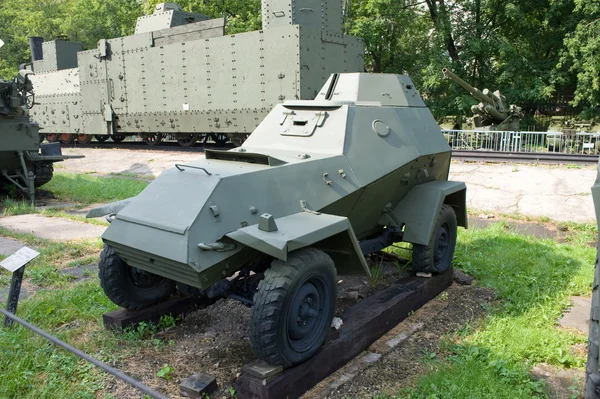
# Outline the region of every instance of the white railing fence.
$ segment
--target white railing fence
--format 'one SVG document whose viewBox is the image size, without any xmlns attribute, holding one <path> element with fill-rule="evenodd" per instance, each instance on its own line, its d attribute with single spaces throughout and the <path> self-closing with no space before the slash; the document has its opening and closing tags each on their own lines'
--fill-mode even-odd
<svg viewBox="0 0 600 399">
<path fill-rule="evenodd" d="M 551 152 L 573 154 L 596 154 L 600 152 L 600 133 L 587 133 L 583 132 L 571 133 L 555 132 L 557 131 L 541 132 L 487 131 L 447 130 L 441 130 L 453 150 L 472 150 L 506 152 L 517 152 L 540 153 Z"/>
</svg>

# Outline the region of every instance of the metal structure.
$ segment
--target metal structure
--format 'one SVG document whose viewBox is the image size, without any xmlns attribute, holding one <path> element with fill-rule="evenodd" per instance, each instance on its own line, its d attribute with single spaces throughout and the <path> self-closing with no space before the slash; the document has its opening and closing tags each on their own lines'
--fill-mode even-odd
<svg viewBox="0 0 600 399">
<path fill-rule="evenodd" d="M 509 105 L 507 99 L 498 91 L 492 92 L 487 89 L 480 91 L 467 83 L 445 67 L 442 71 L 446 77 L 450 78 L 467 91 L 476 99 L 481 102 L 471 107 L 473 114 L 473 124 L 476 129 L 519 131 L 519 123 L 523 115 L 521 108 L 515 105 Z"/>
<path fill-rule="evenodd" d="M 600 150 L 600 133 L 574 132 L 563 132 L 551 131 L 543 132 L 469 130 L 441 130 L 454 151 L 481 151 L 527 153 L 548 153 L 579 154 L 583 155 L 598 154 Z"/>
<path fill-rule="evenodd" d="M 286 366 L 305 361 L 317 351 L 327 335 L 335 307 L 337 275 L 371 274 L 364 257 L 402 240 L 413 244 L 413 268 L 418 271 L 441 273 L 450 267 L 456 241 L 457 225 L 467 227 L 464 183 L 447 181 L 452 151 L 408 76 L 358 73 L 332 75 L 313 101 L 292 100 L 276 106 L 241 147 L 229 151 L 205 150 L 205 157 L 187 165 L 178 164 L 161 174 L 139 196 L 89 211 L 88 217 L 108 216 L 111 224 L 102 237 L 105 244 L 99 265 L 100 282 L 110 300 L 128 309 L 141 309 L 167 299 L 178 285 L 180 292 L 191 295 L 228 296 L 253 307 L 249 336 L 256 355 L 269 362 Z"/>
<path fill-rule="evenodd" d="M 592 300 L 589 324 L 588 355 L 586 370 L 586 382 L 584 394 L 585 399 L 600 399 L 600 365 L 599 361 L 600 355 L 600 316 L 599 312 L 600 306 L 600 297 L 599 290 L 600 278 L 599 255 L 597 246 L 597 254 L 595 264 L 595 270 L 592 288 Z M 600 161 L 598 167 L 597 179 L 591 189 L 593 197 L 598 226 L 600 226 Z"/>
<path fill-rule="evenodd" d="M 94 134 L 98 140 L 122 141 L 127 135 L 139 135 L 149 144 L 156 144 L 166 137 L 175 139 L 182 145 L 193 145 L 197 140 L 210 138 L 220 144 L 230 139 L 238 146 L 275 105 L 285 100 L 312 99 L 332 72 L 363 72 L 363 44 L 359 38 L 343 35 L 341 1 L 330 2 L 307 0 L 300 5 L 294 0 L 262 0 L 263 30 L 224 36 L 224 20 L 184 12 L 174 3 L 159 4 L 154 14 L 138 18 L 135 35 L 99 41 L 96 49 L 84 51 L 80 44 L 57 40 L 42 43 L 44 57 L 31 63 L 36 76 L 32 78 L 39 106 L 31 114 L 51 140 L 90 142 Z"/>
<path fill-rule="evenodd" d="M 28 113 L 34 103 L 34 97 L 30 79 L 31 75 L 30 71 L 21 70 L 16 78 L 9 81 L 0 79 L 0 185 L 5 182 L 12 184 L 29 196 L 32 203 L 35 199 L 35 189 L 51 180 L 53 173 L 53 162 L 58 162 L 68 158 L 62 155 L 59 144 L 40 144 L 39 128 L 37 123 L 30 120 Z"/>
</svg>

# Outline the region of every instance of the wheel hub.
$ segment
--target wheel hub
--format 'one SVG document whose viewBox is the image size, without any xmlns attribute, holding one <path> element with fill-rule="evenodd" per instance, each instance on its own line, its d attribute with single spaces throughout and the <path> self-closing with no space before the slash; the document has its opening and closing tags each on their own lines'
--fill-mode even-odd
<svg viewBox="0 0 600 399">
<path fill-rule="evenodd" d="M 323 325 L 326 321 L 326 312 L 324 308 L 326 294 L 324 282 L 317 276 L 313 276 L 305 281 L 296 292 L 291 302 L 287 323 L 287 333 L 289 345 L 296 351 L 301 352 L 306 351 L 313 347 L 314 343 L 323 327 Z"/>
<path fill-rule="evenodd" d="M 130 267 L 129 271 L 132 282 L 136 285 L 140 287 L 147 288 L 152 287 L 160 283 L 164 279 L 161 277 L 144 271 L 134 267 Z"/>
<path fill-rule="evenodd" d="M 442 260 L 447 256 L 450 245 L 450 240 L 449 227 L 445 222 L 438 230 L 436 239 L 435 254 L 435 261 L 436 263 Z"/>
</svg>

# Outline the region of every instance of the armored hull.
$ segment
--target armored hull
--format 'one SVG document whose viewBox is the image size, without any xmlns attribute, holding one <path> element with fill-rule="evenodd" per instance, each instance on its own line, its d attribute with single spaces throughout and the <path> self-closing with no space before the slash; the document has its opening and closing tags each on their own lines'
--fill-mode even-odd
<svg viewBox="0 0 600 399">
<path fill-rule="evenodd" d="M 135 198 L 91 211 L 90 216 L 112 213 L 112 223 L 102 236 L 110 254 L 123 263 L 157 279 L 193 287 L 210 296 L 235 295 L 253 306 L 265 299 L 260 287 L 277 269 L 307 273 L 313 266 L 321 271 L 316 280 L 304 288 L 308 292 L 321 287 L 320 297 L 334 296 L 328 287 L 331 269 L 342 275 L 370 273 L 364 256 L 398 241 L 411 242 L 415 248 L 415 267 L 421 271 L 441 272 L 450 267 L 457 225 L 467 227 L 464 183 L 447 182 L 451 151 L 434 119 L 407 76 L 375 74 L 333 74 L 313 101 L 291 101 L 276 105 L 241 147 L 228 151 L 206 151 L 206 157 L 185 165 L 176 165 L 162 174 Z M 306 358 L 307 353 L 277 357 L 263 356 L 268 361 L 290 364 Z M 297 262 L 307 262 L 310 257 L 317 264 L 297 269 Z M 240 277 L 244 282 L 245 294 L 238 293 Z M 167 208 L 158 205 L 170 203 Z"/>
</svg>

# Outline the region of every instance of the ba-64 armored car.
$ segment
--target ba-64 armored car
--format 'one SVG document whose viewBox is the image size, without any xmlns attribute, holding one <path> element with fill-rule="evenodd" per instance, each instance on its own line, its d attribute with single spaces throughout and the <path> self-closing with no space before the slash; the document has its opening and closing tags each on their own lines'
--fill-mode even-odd
<svg viewBox="0 0 600 399">
<path fill-rule="evenodd" d="M 407 75 L 350 73 L 332 75 L 314 100 L 288 101 L 275 107 L 242 146 L 228 151 L 206 150 L 205 157 L 189 164 L 178 164 L 163 173 L 135 198 L 91 210 L 88 217 L 107 216 L 112 222 L 102 237 L 105 244 L 99 265 L 100 282 L 110 300 L 128 309 L 141 309 L 165 300 L 177 289 L 185 295 L 229 296 L 252 307 L 249 335 L 254 352 L 265 361 L 286 366 L 302 362 L 314 354 L 324 342 L 334 314 L 338 280 L 336 275 L 371 275 L 365 256 L 402 240 L 413 244 L 413 269 L 438 274 L 450 268 L 456 241 L 457 225 L 467 227 L 464 183 L 448 181 L 451 151 L 433 117 Z"/>
</svg>

